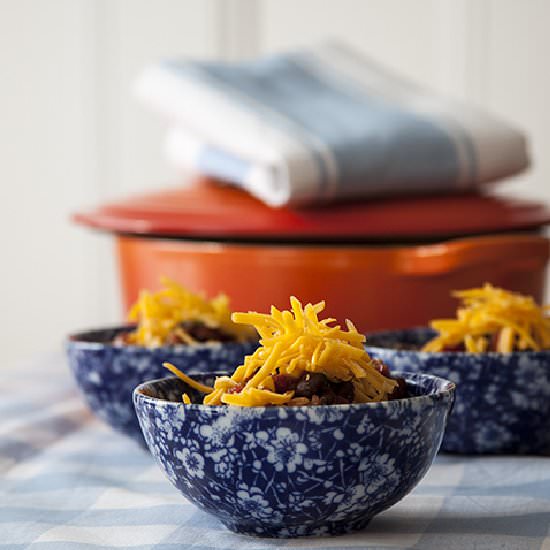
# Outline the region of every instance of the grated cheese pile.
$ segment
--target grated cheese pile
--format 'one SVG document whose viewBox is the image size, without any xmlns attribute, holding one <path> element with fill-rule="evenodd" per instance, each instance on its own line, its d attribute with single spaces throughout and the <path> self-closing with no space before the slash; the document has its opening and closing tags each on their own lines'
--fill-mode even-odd
<svg viewBox="0 0 550 550">
<path fill-rule="evenodd" d="M 253 325 L 260 335 L 260 346 L 253 354 L 246 357 L 243 364 L 237 368 L 231 377 L 225 376 L 217 378 L 213 388 L 207 388 L 193 381 L 171 365 L 164 365 L 193 387 L 207 393 L 203 404 L 214 405 L 224 404 L 242 406 L 283 405 L 293 398 L 294 390 L 282 394 L 275 392 L 272 376 L 279 374 L 298 376 L 305 371 L 323 373 L 332 381 L 352 381 L 354 388 L 354 402 L 360 403 L 386 400 L 397 386 L 397 382 L 382 375 L 376 368 L 364 348 L 365 337 L 357 332 L 353 324 L 347 319 L 347 330 L 342 330 L 340 326 L 330 326 L 334 319 L 318 320 L 318 314 L 325 309 L 325 302 L 303 306 L 295 297 L 290 297 L 292 311 L 280 311 L 272 306 L 270 314 L 250 313 L 233 313 L 233 321 Z"/>
<path fill-rule="evenodd" d="M 164 345 L 169 335 L 175 331 L 185 343 L 194 344 L 195 340 L 179 325 L 184 321 L 198 321 L 211 328 L 219 329 L 241 341 L 250 340 L 254 335 L 249 327 L 243 327 L 232 322 L 229 307 L 229 301 L 226 295 L 221 294 L 210 300 L 206 299 L 203 295 L 193 293 L 166 277 L 161 277 L 162 290 L 154 292 L 142 290 L 137 301 L 130 310 L 128 317 L 129 321 L 138 323 L 136 330 L 128 334 L 128 343 L 140 345 L 152 348 Z"/>
<path fill-rule="evenodd" d="M 439 334 L 424 346 L 423 351 L 437 352 L 463 345 L 467 352 L 484 352 L 490 350 L 507 353 L 517 350 L 538 350 L 550 348 L 550 319 L 545 312 L 550 306 L 539 307 L 531 297 L 507 291 L 485 283 L 484 287 L 455 292 L 452 294 L 463 301 L 457 312 L 457 319 L 432 320 L 431 325 Z"/>
</svg>

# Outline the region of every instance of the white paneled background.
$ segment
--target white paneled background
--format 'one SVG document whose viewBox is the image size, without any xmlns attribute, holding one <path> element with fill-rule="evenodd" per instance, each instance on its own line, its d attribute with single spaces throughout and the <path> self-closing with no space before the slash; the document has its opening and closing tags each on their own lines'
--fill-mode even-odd
<svg viewBox="0 0 550 550">
<path fill-rule="evenodd" d="M 550 201 L 550 70 L 548 65 L 550 1 L 544 0 L 45 0 L 0 0 L 0 234 L 2 239 L 0 281 L 3 292 L 0 325 L 5 361 L 18 361 L 31 354 L 60 347 L 64 334 L 73 329 L 120 321 L 115 268 L 111 257 L 110 238 L 72 225 L 68 217 L 73 210 L 135 191 L 178 184 L 161 154 L 165 123 L 132 99 L 131 84 L 143 66 L 164 57 L 179 56 L 239 59 L 332 37 L 345 39 L 369 54 L 422 83 L 458 97 L 471 100 L 520 125 L 530 133 L 534 166 L 530 173 L 502 187 L 511 193 Z"/>
</svg>

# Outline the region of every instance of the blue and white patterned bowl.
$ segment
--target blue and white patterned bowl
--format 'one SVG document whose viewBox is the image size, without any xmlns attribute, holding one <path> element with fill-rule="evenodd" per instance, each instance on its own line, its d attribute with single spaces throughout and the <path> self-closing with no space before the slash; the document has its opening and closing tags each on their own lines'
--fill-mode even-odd
<svg viewBox="0 0 550 550">
<path fill-rule="evenodd" d="M 487 453 L 550 454 L 550 351 L 502 353 L 490 352 L 477 354 L 464 352 L 427 352 L 393 349 L 396 344 L 422 345 L 435 335 L 429 328 L 415 328 L 407 330 L 372 334 L 367 337 L 367 351 L 371 356 L 380 358 L 392 368 L 403 371 L 427 373 L 448 379 L 457 384 L 455 408 L 449 420 L 441 450 L 462 453 Z"/>
<path fill-rule="evenodd" d="M 454 384 L 432 376 L 411 374 L 406 377 L 412 397 L 388 402 L 365 404 L 285 407 L 254 407 L 182 405 L 181 392 L 189 392 L 193 401 L 202 399 L 176 377 L 141 384 L 134 392 L 134 403 L 147 445 L 170 481 L 194 504 L 215 516 L 232 531 L 258 536 L 281 537 L 338 534 L 363 529 L 372 517 L 402 499 L 424 476 L 439 449 L 454 394 Z M 212 384 L 212 377 L 202 375 L 196 379 Z"/>
<path fill-rule="evenodd" d="M 171 375 L 161 364 L 167 360 L 187 373 L 212 372 L 223 370 L 232 370 L 243 361 L 245 355 L 252 353 L 258 347 L 258 342 L 236 343 L 203 343 L 191 346 L 187 345 L 169 346 L 150 349 L 138 346 L 121 346 L 112 344 L 113 338 L 119 333 L 132 327 L 120 327 L 116 328 L 92 330 L 71 335 L 68 339 L 66 346 L 70 367 L 78 385 L 92 411 L 114 429 L 133 438 L 141 445 L 145 445 L 132 402 L 132 393 L 135 387 L 145 381 Z"/>
</svg>

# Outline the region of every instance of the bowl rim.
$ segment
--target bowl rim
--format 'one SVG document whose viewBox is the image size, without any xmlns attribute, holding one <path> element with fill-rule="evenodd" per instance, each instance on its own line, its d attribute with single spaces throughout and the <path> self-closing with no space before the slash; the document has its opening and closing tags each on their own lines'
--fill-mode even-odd
<svg viewBox="0 0 550 550">
<path fill-rule="evenodd" d="M 184 406 L 190 410 L 203 413 L 207 412 L 213 416 L 224 414 L 229 410 L 244 412 L 253 410 L 257 414 L 267 415 L 268 418 L 273 415 L 278 417 L 278 410 L 297 412 L 302 412 L 306 410 L 334 410 L 347 411 L 370 410 L 374 408 L 385 408 L 392 403 L 432 401 L 447 398 L 452 399 L 456 389 L 456 384 L 452 381 L 433 374 L 410 372 L 395 371 L 391 374 L 403 377 L 407 381 L 411 376 L 415 379 L 436 380 L 443 383 L 444 387 L 433 393 L 393 400 L 367 403 L 359 403 L 324 405 L 262 406 L 246 407 L 222 405 L 207 405 L 196 403 L 186 405 L 182 402 L 170 401 L 147 395 L 143 393 L 144 387 L 153 384 L 168 380 L 180 380 L 177 376 L 172 376 L 146 381 L 138 385 L 133 391 L 133 400 L 135 405 L 138 400 L 142 403 L 148 403 L 156 408 L 162 407 L 175 408 L 183 408 Z M 193 373 L 194 378 L 225 376 L 232 373 L 224 372 L 214 372 L 210 373 Z"/>
<path fill-rule="evenodd" d="M 149 347 L 133 344 L 127 344 L 123 345 L 110 342 L 104 342 L 84 340 L 85 337 L 96 333 L 111 331 L 119 331 L 130 330 L 136 326 L 132 324 L 125 324 L 121 325 L 112 325 L 75 331 L 66 335 L 65 340 L 66 347 L 76 347 L 80 349 L 88 349 L 92 350 L 99 349 L 132 350 L 138 350 L 152 353 L 158 351 L 169 350 L 170 352 L 194 349 L 198 350 L 203 349 L 212 349 L 222 347 L 232 347 L 252 345 L 259 342 L 253 340 L 222 342 L 213 341 L 201 342 L 194 344 L 184 344 L 166 345 L 154 347 Z"/>
<path fill-rule="evenodd" d="M 542 350 L 532 350 L 505 352 L 490 351 L 486 352 L 448 351 L 441 351 L 437 352 L 429 351 L 405 349 L 397 349 L 369 344 L 370 338 L 387 338 L 405 334 L 413 334 L 419 332 L 434 331 L 428 326 L 418 326 L 401 329 L 397 329 L 384 331 L 377 331 L 366 333 L 365 349 L 367 350 L 392 352 L 396 354 L 409 355 L 414 355 L 420 358 L 429 358 L 427 357 L 442 358 L 459 357 L 466 358 L 470 357 L 475 358 L 483 357 L 497 359 L 508 357 L 516 358 L 527 357 L 537 358 L 550 356 L 550 349 Z"/>
</svg>

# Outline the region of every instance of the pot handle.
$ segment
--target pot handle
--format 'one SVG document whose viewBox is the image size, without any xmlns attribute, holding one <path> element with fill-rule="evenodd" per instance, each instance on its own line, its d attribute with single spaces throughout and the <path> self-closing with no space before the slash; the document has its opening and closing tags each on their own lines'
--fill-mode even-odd
<svg viewBox="0 0 550 550">
<path fill-rule="evenodd" d="M 495 263 L 506 261 L 511 268 L 515 266 L 522 269 L 537 269 L 544 268 L 550 256 L 550 239 L 540 235 L 499 235 L 495 236 L 467 238 L 438 244 L 418 246 L 400 250 L 396 259 L 396 271 L 402 275 L 418 276 L 438 275 L 461 270 L 476 265 Z"/>
</svg>

